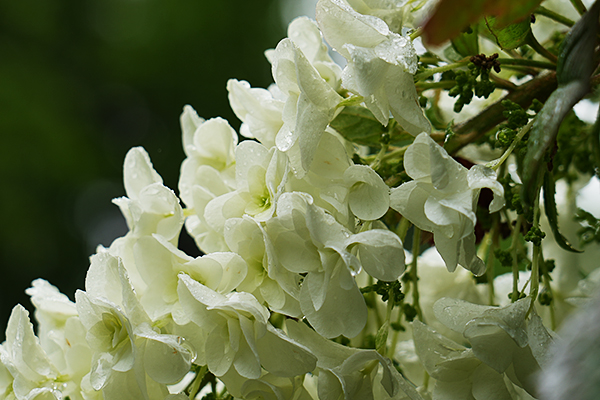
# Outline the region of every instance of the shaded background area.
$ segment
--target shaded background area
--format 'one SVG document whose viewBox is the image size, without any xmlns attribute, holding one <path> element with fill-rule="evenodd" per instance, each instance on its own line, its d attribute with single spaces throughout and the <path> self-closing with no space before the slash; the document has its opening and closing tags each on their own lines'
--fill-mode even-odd
<svg viewBox="0 0 600 400">
<path fill-rule="evenodd" d="M 42 276 L 72 298 L 76 288 L 83 288 L 89 258 L 98 244 L 107 245 L 127 231 L 124 221 L 111 199 L 125 194 L 122 182 L 122 163 L 128 148 L 140 145 L 145 147 L 167 186 L 176 190 L 180 164 L 184 157 L 180 139 L 179 116 L 184 105 L 189 103 L 205 118 L 220 116 L 227 118 L 236 129 L 240 126 L 227 102 L 226 81 L 230 78 L 247 79 L 253 86 L 266 87 L 272 82 L 270 67 L 263 54 L 265 49 L 274 47 L 286 32 L 280 17 L 282 6 L 275 0 L 250 1 L 240 0 L 205 1 L 201 0 L 181 0 L 170 2 L 154 0 L 90 0 L 22 1 L 0 0 L 0 208 L 2 219 L 0 230 L 0 341 L 4 340 L 5 325 L 13 306 L 18 302 L 31 309 L 25 290 L 35 278 Z"/>
</svg>

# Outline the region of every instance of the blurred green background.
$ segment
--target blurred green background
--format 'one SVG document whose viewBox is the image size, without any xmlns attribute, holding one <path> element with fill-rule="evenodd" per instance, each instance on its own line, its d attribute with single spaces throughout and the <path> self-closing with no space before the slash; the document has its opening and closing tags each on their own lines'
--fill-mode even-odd
<svg viewBox="0 0 600 400">
<path fill-rule="evenodd" d="M 2 213 L 0 232 L 0 330 L 3 341 L 5 326 L 12 308 L 18 302 L 31 309 L 25 290 L 36 277 L 48 280 L 71 298 L 77 288 L 83 288 L 89 258 L 98 244 L 108 245 L 126 232 L 125 222 L 111 199 L 125 194 L 122 182 L 122 162 L 129 147 L 141 145 L 146 149 L 167 186 L 176 190 L 180 164 L 184 157 L 180 139 L 179 116 L 184 105 L 189 103 L 205 118 L 220 116 L 227 118 L 237 130 L 239 123 L 229 107 L 225 86 L 229 78 L 247 79 L 253 86 L 266 87 L 272 82 L 270 67 L 263 54 L 265 49 L 274 47 L 286 33 L 281 17 L 282 5 L 275 0 L 248 1 L 244 0 L 183 0 L 169 1 L 147 0 L 0 0 L 0 209 Z"/>
</svg>

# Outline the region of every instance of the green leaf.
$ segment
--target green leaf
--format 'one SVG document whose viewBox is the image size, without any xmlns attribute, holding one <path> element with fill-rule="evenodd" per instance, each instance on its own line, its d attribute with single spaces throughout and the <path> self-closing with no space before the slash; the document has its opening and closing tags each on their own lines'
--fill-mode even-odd
<svg viewBox="0 0 600 400">
<path fill-rule="evenodd" d="M 367 108 L 360 106 L 347 106 L 329 125 L 346 139 L 357 144 L 371 146 L 378 146 L 383 134 L 387 133 L 387 128 L 382 125 Z"/>
<path fill-rule="evenodd" d="M 520 165 L 520 175 L 523 181 L 521 197 L 525 211 L 533 205 L 538 195 L 545 166 L 544 158 L 549 148 L 555 143 L 560 125 L 564 118 L 577 102 L 586 94 L 589 83 L 589 78 L 588 82 L 574 81 L 564 86 L 558 87 L 550 96 L 542 109 L 538 114 L 529 135 L 527 151 Z"/>
<path fill-rule="evenodd" d="M 475 25 L 466 32 L 462 32 L 451 41 L 453 47 L 455 51 L 463 57 L 465 57 L 479 54 L 479 45 L 478 38 L 477 25 Z"/>
<path fill-rule="evenodd" d="M 554 178 L 551 172 L 547 171 L 544 177 L 543 191 L 544 195 L 544 206 L 545 212 L 555 239 L 558 245 L 562 248 L 570 252 L 581 253 L 582 251 L 575 249 L 560 232 L 558 226 L 558 214 L 555 199 L 555 183 Z"/>
<path fill-rule="evenodd" d="M 511 50 L 526 44 L 527 37 L 531 30 L 529 19 L 525 19 L 520 22 L 514 23 L 501 27 L 500 27 L 497 19 L 493 17 L 485 17 L 485 25 L 495 39 L 498 46 L 504 50 Z"/>
<path fill-rule="evenodd" d="M 424 38 L 427 45 L 438 45 L 457 36 L 469 26 L 477 22 L 484 16 L 496 16 L 498 28 L 517 22 L 529 17 L 531 14 L 543 0 L 441 0 L 438 4 L 433 14 L 423 28 Z"/>
<path fill-rule="evenodd" d="M 541 185 L 543 163 L 545 154 L 555 142 L 561 122 L 572 108 L 583 96 L 589 92 L 590 84 L 590 76 L 595 68 L 594 57 L 594 51 L 599 24 L 598 20 L 600 13 L 600 2 L 596 2 L 593 6 L 574 26 L 565 40 L 558 59 L 557 73 L 558 87 L 550 96 L 536 118 L 529 137 L 526 155 L 520 164 L 520 173 L 523 183 L 521 196 L 525 209 L 530 208 L 536 199 Z"/>
<path fill-rule="evenodd" d="M 561 47 L 557 65 L 557 79 L 559 86 L 575 80 L 587 80 L 596 68 L 597 64 L 594 60 L 594 49 L 597 43 L 598 25 L 598 21 L 600 14 L 600 2 L 596 1 L 592 7 L 573 27 L 566 37 Z"/>
</svg>

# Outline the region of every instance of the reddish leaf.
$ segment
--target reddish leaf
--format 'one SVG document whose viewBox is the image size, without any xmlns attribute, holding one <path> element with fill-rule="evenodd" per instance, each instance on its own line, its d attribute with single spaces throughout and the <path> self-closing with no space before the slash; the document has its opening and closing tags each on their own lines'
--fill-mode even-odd
<svg viewBox="0 0 600 400">
<path fill-rule="evenodd" d="M 511 23 L 517 22 L 529 16 L 543 0 L 441 0 L 438 4 L 435 11 L 423 27 L 425 43 L 429 45 L 438 45 L 448 40 L 453 38 L 463 31 L 470 25 L 478 21 L 484 16 L 494 16 L 496 19 L 497 27 L 500 28 Z"/>
</svg>

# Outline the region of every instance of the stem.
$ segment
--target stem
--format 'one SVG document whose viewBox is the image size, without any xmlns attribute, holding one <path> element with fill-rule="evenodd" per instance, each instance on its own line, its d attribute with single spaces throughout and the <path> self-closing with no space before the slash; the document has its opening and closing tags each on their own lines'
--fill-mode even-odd
<svg viewBox="0 0 600 400">
<path fill-rule="evenodd" d="M 583 15 L 587 10 L 585 6 L 581 0 L 570 0 L 571 3 L 581 16 L 582 15 Z"/>
<path fill-rule="evenodd" d="M 422 72 L 415 75 L 413 80 L 418 81 L 423 80 L 437 73 L 440 73 L 465 66 L 471 61 L 467 58 L 458 62 L 434 68 L 428 69 Z"/>
<path fill-rule="evenodd" d="M 541 247 L 534 245 L 533 250 L 532 262 L 531 283 L 529 296 L 531 297 L 531 303 L 526 318 L 532 310 L 535 304 L 535 301 L 539 292 L 539 262 L 541 250 Z"/>
<path fill-rule="evenodd" d="M 499 217 L 497 213 L 492 214 L 493 222 L 492 227 L 490 233 L 490 238 L 491 244 L 489 247 L 488 257 L 486 265 L 486 270 L 488 289 L 488 305 L 495 305 L 495 294 L 494 281 L 495 275 L 494 266 L 495 258 L 494 253 L 494 249 L 498 248 L 499 242 Z"/>
<path fill-rule="evenodd" d="M 401 147 L 394 150 L 382 156 L 381 161 L 386 161 L 392 158 L 401 157 L 402 157 L 410 145 L 406 145 L 408 146 Z"/>
<path fill-rule="evenodd" d="M 531 283 L 529 296 L 531 297 L 531 302 L 530 307 L 527 313 L 526 318 L 530 314 L 534 307 L 539 291 L 539 284 L 540 278 L 539 273 L 540 267 L 541 249 L 541 245 L 535 245 L 534 243 L 533 249 L 532 262 Z M 539 197 L 537 195 L 534 207 L 534 216 L 533 227 L 539 227 L 540 212 L 539 203 Z"/>
<path fill-rule="evenodd" d="M 546 58 L 552 62 L 555 63 L 557 62 L 557 57 L 540 44 L 535 37 L 531 31 L 530 31 L 526 39 L 526 43 L 535 51 L 542 56 Z"/>
<path fill-rule="evenodd" d="M 376 171 L 379 167 L 384 158 L 389 147 L 389 145 L 387 144 L 382 144 L 379 152 L 374 160 L 370 165 L 371 168 Z"/>
<path fill-rule="evenodd" d="M 400 332 L 399 330 L 394 330 L 390 347 L 387 353 L 391 356 L 388 358 L 393 358 L 395 353 L 396 346 L 398 341 L 398 337 Z M 404 314 L 403 315 L 402 308 L 402 301 L 400 305 L 398 308 L 398 314 L 397 316 L 396 323 L 401 324 L 402 319 Z"/>
<path fill-rule="evenodd" d="M 556 65 L 545 61 L 534 60 L 519 58 L 498 58 L 497 60 L 501 66 L 522 66 L 545 69 L 556 70 Z"/>
<path fill-rule="evenodd" d="M 413 284 L 412 296 L 413 298 L 413 306 L 417 312 L 417 317 L 421 322 L 425 322 L 424 321 L 421 308 L 419 302 L 418 280 L 417 265 L 417 261 L 420 251 L 421 230 L 413 225 L 414 229 L 413 237 L 412 256 L 413 256 L 410 267 L 408 272 L 410 277 Z"/>
<path fill-rule="evenodd" d="M 493 170 L 497 171 L 500 166 L 505 162 L 512 152 L 516 146 L 521 140 L 525 134 L 529 131 L 533 124 L 536 118 L 533 118 L 521 129 L 515 138 L 511 143 L 511 144 L 507 149 L 502 155 L 501 157 L 488 163 L 486 166 L 493 169 Z"/>
<path fill-rule="evenodd" d="M 383 347 L 378 350 L 385 358 L 387 354 L 390 354 L 389 358 L 393 358 L 393 353 L 388 353 L 387 344 L 387 339 L 389 335 L 391 329 L 391 316 L 394 305 L 394 301 L 393 290 L 390 289 L 388 295 L 389 295 L 387 303 L 386 314 L 386 318 L 383 326 L 387 325 L 386 341 L 383 343 Z"/>
<path fill-rule="evenodd" d="M 518 88 L 517 85 L 516 85 L 508 80 L 501 78 L 497 75 L 493 74 L 490 74 L 489 79 L 494 82 L 496 88 L 503 89 L 510 91 L 512 91 Z"/>
<path fill-rule="evenodd" d="M 443 80 L 445 81 L 433 82 L 427 82 L 419 81 L 421 82 L 416 82 L 415 85 L 417 89 L 423 91 L 433 89 L 449 89 L 455 86 L 456 85 L 456 81 L 452 80 Z"/>
<path fill-rule="evenodd" d="M 403 244 L 408 230 L 412 224 L 411 223 L 407 218 L 403 217 L 402 218 L 396 231 L 396 232 Z"/>
<path fill-rule="evenodd" d="M 596 176 L 600 177 L 600 110 L 599 108 L 596 121 L 593 126 L 590 132 L 591 145 L 592 149 L 592 153 L 595 159 L 596 165 L 595 170 Z"/>
<path fill-rule="evenodd" d="M 429 55 L 427 56 L 423 56 L 419 57 L 419 62 L 421 62 L 423 64 L 433 65 L 438 63 L 442 61 L 440 58 L 434 55 Z"/>
<path fill-rule="evenodd" d="M 423 33 L 423 31 L 421 27 L 418 28 L 412 32 L 409 36 L 411 40 L 414 40 L 418 37 Z"/>
<path fill-rule="evenodd" d="M 555 306 L 554 295 L 550 283 L 551 279 L 547 270 L 544 267 L 544 273 L 543 271 L 542 277 L 546 290 L 549 292 L 552 299 L 548 307 L 550 308 L 550 314 L 551 328 L 552 330 L 556 330 L 556 326 L 555 309 L 554 304 Z"/>
<path fill-rule="evenodd" d="M 376 319 L 377 327 L 380 327 L 383 323 L 383 321 L 379 311 L 379 308 L 377 306 L 377 300 L 375 292 L 369 292 L 371 303 L 375 306 L 373 307 Z M 374 278 L 369 275 L 368 280 L 368 285 L 371 286 L 374 284 Z"/>
<path fill-rule="evenodd" d="M 518 281 L 519 279 L 519 270 L 517 258 L 517 246 L 516 244 L 520 233 L 523 217 L 522 215 L 517 218 L 515 226 L 513 231 L 511 235 L 511 247 L 512 265 L 513 285 L 513 289 L 511 297 L 511 302 L 515 302 L 519 297 Z"/>
<path fill-rule="evenodd" d="M 575 23 L 575 22 L 557 13 L 542 6 L 540 6 L 533 12 L 536 14 L 544 16 L 553 20 L 569 27 L 572 27 Z"/>
<path fill-rule="evenodd" d="M 206 365 L 201 367 L 201 368 L 197 373 L 194 379 L 186 391 L 190 399 L 194 399 L 199 391 L 206 383 L 204 379 L 208 371 L 208 367 Z"/>
</svg>

